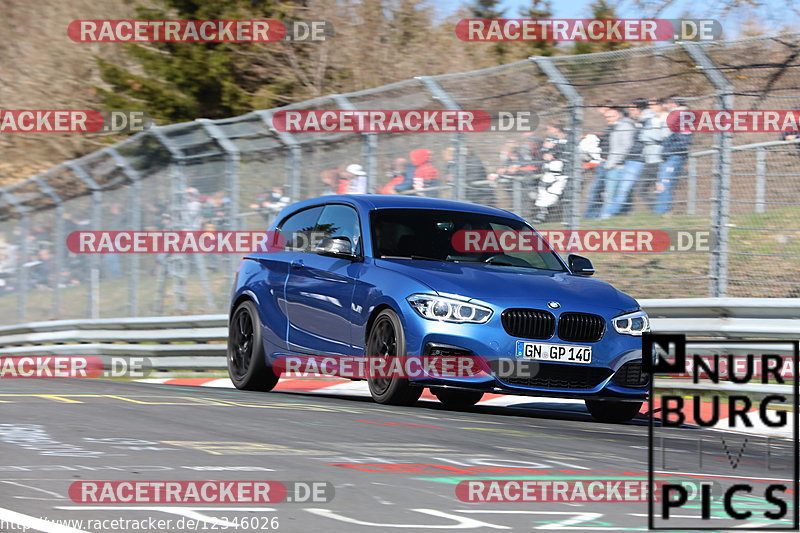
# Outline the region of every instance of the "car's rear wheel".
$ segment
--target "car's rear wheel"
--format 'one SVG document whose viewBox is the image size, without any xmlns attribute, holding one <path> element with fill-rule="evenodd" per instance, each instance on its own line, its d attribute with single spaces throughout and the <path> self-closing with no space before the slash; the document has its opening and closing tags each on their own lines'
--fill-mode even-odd
<svg viewBox="0 0 800 533">
<path fill-rule="evenodd" d="M 389 360 L 394 357 L 402 356 L 406 354 L 405 338 L 402 325 L 396 313 L 389 309 L 383 309 L 375 319 L 367 337 L 366 352 L 367 357 L 380 357 Z M 412 386 L 408 379 L 398 377 L 382 376 L 380 377 L 368 377 L 368 386 L 373 399 L 378 403 L 396 405 L 412 405 L 418 400 L 422 392 L 422 387 Z M 404 368 L 406 365 L 398 365 Z"/>
<path fill-rule="evenodd" d="M 263 351 L 262 334 L 262 325 L 254 302 L 248 300 L 239 304 L 232 315 L 229 327 L 227 354 L 227 365 L 230 378 L 236 388 L 245 390 L 268 391 L 274 388 L 278 381 L 279 377 L 266 363 Z"/>
<path fill-rule="evenodd" d="M 598 421 L 608 423 L 617 423 L 626 422 L 634 418 L 639 412 L 643 402 L 631 402 L 592 400 L 587 399 L 585 402 L 587 408 L 591 415 Z"/>
<path fill-rule="evenodd" d="M 484 393 L 480 391 L 467 391 L 447 389 L 432 389 L 433 393 L 442 404 L 449 409 L 459 410 L 473 406 L 481 400 Z"/>
</svg>

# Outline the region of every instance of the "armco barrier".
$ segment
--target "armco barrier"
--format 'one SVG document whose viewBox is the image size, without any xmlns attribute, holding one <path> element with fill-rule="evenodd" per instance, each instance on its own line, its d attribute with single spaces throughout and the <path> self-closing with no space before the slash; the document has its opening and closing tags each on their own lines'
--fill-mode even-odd
<svg viewBox="0 0 800 533">
<path fill-rule="evenodd" d="M 196 315 L 189 316 L 48 321 L 0 327 L 0 355 L 47 354 L 109 356 L 142 356 L 153 358 L 156 368 L 164 370 L 198 370 L 221 369 L 226 367 L 227 315 Z M 718 338 L 720 347 L 725 345 L 725 339 L 754 339 L 751 344 L 730 346 L 733 353 L 759 349 L 758 339 L 800 339 L 800 299 L 716 298 L 662 299 L 640 300 L 642 307 L 651 316 L 653 331 L 663 333 L 682 333 L 694 337 Z"/>
</svg>

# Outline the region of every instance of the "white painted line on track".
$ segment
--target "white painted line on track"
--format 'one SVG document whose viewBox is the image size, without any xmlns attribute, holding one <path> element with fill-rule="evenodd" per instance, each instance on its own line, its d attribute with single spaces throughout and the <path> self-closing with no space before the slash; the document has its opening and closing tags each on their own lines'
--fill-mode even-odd
<svg viewBox="0 0 800 533">
<path fill-rule="evenodd" d="M 44 489 L 37 487 L 23 484 L 15 481 L 7 480 L 0 480 L 0 483 L 3 483 L 25 488 L 32 490 L 41 492 L 47 494 L 56 498 L 61 499 L 65 498 L 64 496 L 55 492 Z M 27 499 L 34 499 L 34 498 L 28 498 L 20 496 L 16 496 L 16 498 Z M 35 498 L 36 500 L 40 498 Z"/>
<path fill-rule="evenodd" d="M 232 382 L 229 378 L 220 378 L 203 384 L 200 386 L 206 387 L 229 388 L 235 388 Z"/>
</svg>

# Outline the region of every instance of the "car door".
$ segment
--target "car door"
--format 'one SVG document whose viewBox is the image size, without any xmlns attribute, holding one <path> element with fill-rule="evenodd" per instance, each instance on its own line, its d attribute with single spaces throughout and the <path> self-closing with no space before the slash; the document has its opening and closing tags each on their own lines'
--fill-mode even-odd
<svg viewBox="0 0 800 533">
<path fill-rule="evenodd" d="M 353 244 L 353 252 L 361 256 L 361 228 L 358 214 L 353 207 L 342 204 L 327 204 L 317 222 L 310 250 L 297 257 L 291 264 L 286 285 L 286 298 L 289 321 L 288 343 L 291 350 L 322 355 L 350 355 L 354 353 L 351 336 L 354 314 L 352 307 L 353 294 L 362 265 L 351 260 L 314 253 L 314 247 L 323 238 L 347 237 Z"/>
<path fill-rule="evenodd" d="M 323 206 L 317 206 L 298 211 L 286 217 L 277 228 L 285 245 L 282 251 L 269 253 L 263 252 L 250 254 L 250 258 L 258 261 L 261 265 L 260 282 L 250 282 L 261 303 L 262 322 L 265 326 L 265 340 L 286 349 L 289 325 L 285 289 L 292 262 L 303 256 L 309 245 L 309 240 L 318 219 L 323 210 Z"/>
</svg>

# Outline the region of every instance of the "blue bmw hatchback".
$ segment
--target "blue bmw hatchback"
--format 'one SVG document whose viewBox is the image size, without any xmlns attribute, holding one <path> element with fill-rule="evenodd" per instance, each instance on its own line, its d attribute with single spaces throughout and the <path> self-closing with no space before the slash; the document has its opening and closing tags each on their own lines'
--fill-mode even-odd
<svg viewBox="0 0 800 533">
<path fill-rule="evenodd" d="M 636 301 L 607 283 L 591 278 L 594 270 L 588 259 L 571 254 L 566 261 L 553 251 L 461 253 L 453 245 L 455 233 L 462 230 L 533 231 L 523 219 L 504 210 L 454 201 L 406 196 L 356 195 L 319 197 L 284 208 L 272 228 L 287 241 L 282 251 L 248 254 L 238 269 L 231 300 L 228 352 L 229 375 L 238 389 L 271 390 L 279 379 L 282 358 L 297 356 L 415 358 L 435 356 L 476 356 L 487 362 L 487 371 L 467 376 L 422 375 L 403 378 L 368 377 L 371 396 L 379 403 L 412 405 L 427 386 L 448 408 L 465 408 L 478 402 L 485 393 L 581 398 L 594 418 L 608 422 L 625 422 L 637 414 L 648 392 L 649 378 L 642 370 L 642 333 L 649 330 L 649 320 Z"/>
</svg>

